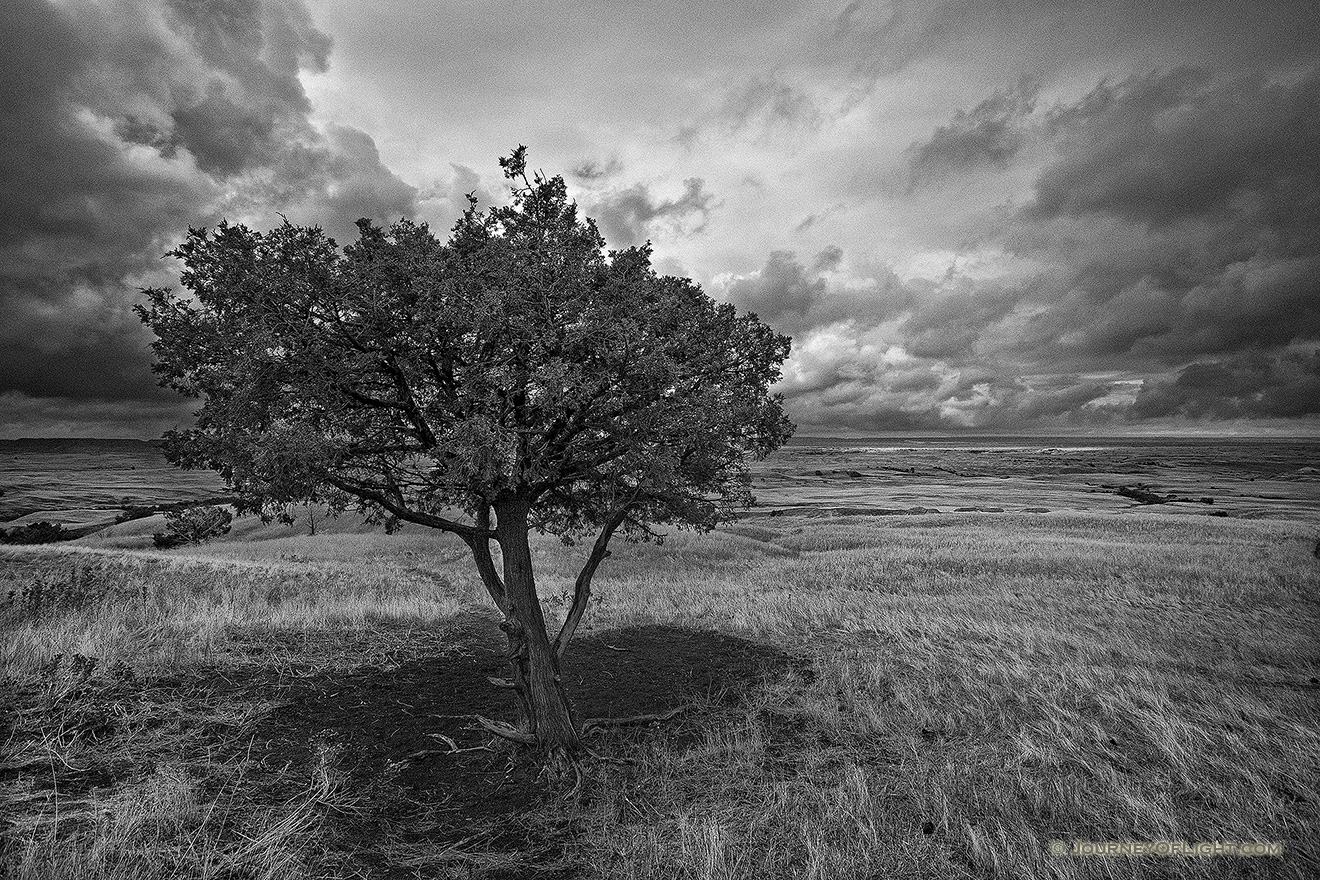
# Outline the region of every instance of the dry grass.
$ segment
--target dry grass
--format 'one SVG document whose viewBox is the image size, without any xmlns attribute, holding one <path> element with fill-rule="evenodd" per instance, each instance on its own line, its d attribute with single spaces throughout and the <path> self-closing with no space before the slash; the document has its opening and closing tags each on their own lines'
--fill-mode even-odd
<svg viewBox="0 0 1320 880">
<path fill-rule="evenodd" d="M 223 661 L 233 638 L 261 630 L 322 631 L 367 626 L 380 621 L 433 621 L 450 616 L 477 597 L 478 581 L 455 563 L 460 557 L 451 547 L 431 547 L 427 553 L 387 546 L 383 553 L 378 535 L 374 554 L 361 547 L 363 536 L 329 536 L 279 542 L 276 552 L 262 545 L 216 544 L 200 553 L 105 550 L 82 547 L 5 548 L 0 554 L 0 618 L 5 619 L 0 659 L 11 674 L 30 674 L 60 655 L 80 654 L 99 658 L 104 664 L 129 663 L 140 672 L 161 672 L 200 662 Z"/>
<path fill-rule="evenodd" d="M 871 518 L 756 517 L 707 536 L 673 535 L 663 546 L 621 545 L 599 576 L 593 628 L 654 621 L 724 631 L 778 645 L 805 659 L 808 669 L 772 683 L 733 707 L 711 703 L 673 731 L 610 735 L 606 748 L 628 749 L 639 765 L 600 772 L 573 813 L 568 856 L 603 876 L 717 878 L 924 876 L 1074 877 L 1167 876 L 1318 876 L 1320 609 L 1313 534 L 1300 524 L 1161 515 L 1001 514 Z M 141 677 L 205 663 L 248 662 L 232 649 L 254 633 L 363 631 L 383 622 L 435 623 L 482 598 L 459 543 L 406 532 L 397 536 L 340 534 L 223 542 L 171 554 L 90 548 L 12 549 L 0 554 L 0 590 L 49 583 L 48 601 L 9 606 L 0 653 L 18 684 L 39 681 L 55 654 L 83 654 Z M 343 806 L 326 773 L 305 782 L 302 795 L 253 814 L 236 837 L 224 793 L 238 790 L 243 765 L 152 761 L 153 768 L 64 807 L 56 827 L 54 800 L 19 788 L 9 857 L 19 876 L 320 876 L 318 818 Z M 1053 858 L 1047 840 L 1284 840 L 1286 858 Z M 376 857 L 429 876 L 472 876 L 525 864 L 516 852 L 383 844 Z M 95 742 L 47 711 L 10 741 L 26 761 L 105 761 Z M 562 607 L 581 550 L 546 540 L 537 546 L 543 599 L 551 610 Z M 175 755 L 144 734 L 116 748 Z"/>
<path fill-rule="evenodd" d="M 332 755 L 327 752 L 317 769 L 292 797 L 275 807 L 247 812 L 248 804 L 237 799 L 246 767 L 243 762 L 199 767 L 181 763 L 163 763 L 142 779 L 60 805 L 52 793 L 49 807 L 36 813 L 36 818 L 16 823 L 9 833 L 26 842 L 8 867 L 15 880 L 170 880 L 186 878 L 240 877 L 267 880 L 340 876 L 337 864 L 325 857 L 326 816 L 354 809 L 358 804 L 337 776 Z"/>
<path fill-rule="evenodd" d="M 361 800 L 347 789 L 334 748 L 326 744 L 317 750 L 314 765 L 304 771 L 261 768 L 241 746 L 269 705 L 196 700 L 197 695 L 144 687 L 130 667 L 120 664 L 102 673 L 95 661 L 79 657 L 53 662 L 30 680 L 27 705 L 11 716 L 1 772 L 9 782 L 0 792 L 7 845 L 0 871 L 19 880 L 161 880 L 198 877 L 313 878 L 337 876 L 336 864 L 327 858 L 327 819 L 356 809 Z M 285 792 L 272 804 L 255 804 L 250 785 L 258 777 L 264 790 Z"/>
</svg>

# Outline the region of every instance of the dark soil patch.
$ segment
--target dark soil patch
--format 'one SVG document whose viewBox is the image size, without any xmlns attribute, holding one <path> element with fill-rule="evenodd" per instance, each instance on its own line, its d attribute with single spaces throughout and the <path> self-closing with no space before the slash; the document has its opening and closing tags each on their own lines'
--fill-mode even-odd
<svg viewBox="0 0 1320 880">
<path fill-rule="evenodd" d="M 482 848 L 531 852 L 556 845 L 545 837 L 548 810 L 533 827 L 516 819 L 533 814 L 542 800 L 555 794 L 530 756 L 498 741 L 474 723 L 473 715 L 510 720 L 515 710 L 515 697 L 487 680 L 509 674 L 502 653 L 505 642 L 493 615 L 473 614 L 460 617 L 437 642 L 439 653 L 405 660 L 393 668 L 340 669 L 293 680 L 280 689 L 281 706 L 256 727 L 254 753 L 273 769 L 312 763 L 318 741 L 340 746 L 341 762 L 368 801 L 362 815 L 346 821 L 342 830 L 345 848 L 369 852 L 384 834 L 401 841 L 420 834 L 439 846 L 479 838 Z M 658 625 L 646 625 L 598 633 L 575 642 L 565 663 L 565 680 L 580 719 L 661 713 L 698 696 L 734 699 L 741 690 L 789 667 L 791 657 L 775 649 L 723 634 Z M 488 745 L 490 750 L 408 757 L 422 750 L 447 750 L 443 735 L 464 749 Z"/>
</svg>

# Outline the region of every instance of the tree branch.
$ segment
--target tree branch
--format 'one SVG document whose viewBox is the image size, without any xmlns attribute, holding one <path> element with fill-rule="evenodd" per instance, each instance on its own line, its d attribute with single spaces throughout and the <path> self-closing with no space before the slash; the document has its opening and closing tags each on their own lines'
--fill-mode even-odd
<svg viewBox="0 0 1320 880">
<path fill-rule="evenodd" d="M 401 520 L 453 533 L 465 539 L 489 539 L 494 537 L 494 531 L 464 524 L 431 514 L 418 512 L 391 498 L 378 489 L 353 483 L 332 475 L 326 475 L 326 481 L 342 491 L 378 505 Z"/>
<path fill-rule="evenodd" d="M 488 538 L 477 536 L 464 538 L 472 553 L 479 573 L 486 588 L 499 609 L 507 614 L 508 602 L 503 582 L 497 571 L 490 553 Z M 477 527 L 493 535 L 490 526 L 490 505 L 483 503 L 476 513 L 475 518 Z"/>
<path fill-rule="evenodd" d="M 609 554 L 608 545 L 616 529 L 626 518 L 629 505 L 625 504 L 613 513 L 606 522 L 596 540 L 588 557 L 575 582 L 573 602 L 563 625 L 553 644 L 557 656 L 562 659 L 564 653 L 576 630 L 585 611 L 591 595 L 590 587 L 592 579 L 599 566 Z"/>
</svg>

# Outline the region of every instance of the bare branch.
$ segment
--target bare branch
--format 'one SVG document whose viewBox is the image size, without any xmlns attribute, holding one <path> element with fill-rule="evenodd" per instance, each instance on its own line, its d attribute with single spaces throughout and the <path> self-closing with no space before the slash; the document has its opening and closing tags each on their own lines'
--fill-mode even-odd
<svg viewBox="0 0 1320 880">
<path fill-rule="evenodd" d="M 480 536 L 463 537 L 469 547 L 484 585 L 499 609 L 507 614 L 508 610 L 508 601 L 503 581 L 497 570 L 490 552 L 489 538 Z M 494 532 L 490 527 L 491 519 L 491 509 L 489 504 L 483 502 L 474 514 L 475 527 L 493 536 Z"/>
<path fill-rule="evenodd" d="M 390 498 L 385 492 L 369 486 L 353 483 L 340 477 L 327 474 L 326 481 L 342 491 L 378 505 L 401 520 L 454 533 L 466 539 L 494 538 L 493 530 L 468 525 L 431 514 L 410 509 L 398 500 Z"/>
<path fill-rule="evenodd" d="M 624 504 L 609 517 L 597 538 L 589 555 L 575 582 L 573 602 L 563 625 L 553 644 L 554 649 L 558 657 L 562 657 L 577 628 L 589 602 L 591 581 L 600 564 L 609 556 L 608 545 L 615 531 L 627 516 L 628 506 Z"/>
<path fill-rule="evenodd" d="M 430 755 L 449 755 L 477 751 L 491 751 L 490 746 L 461 747 L 449 736 L 441 734 L 430 734 L 445 742 L 448 748 L 444 749 L 424 749 L 409 754 L 407 758 L 414 761 Z"/>
</svg>

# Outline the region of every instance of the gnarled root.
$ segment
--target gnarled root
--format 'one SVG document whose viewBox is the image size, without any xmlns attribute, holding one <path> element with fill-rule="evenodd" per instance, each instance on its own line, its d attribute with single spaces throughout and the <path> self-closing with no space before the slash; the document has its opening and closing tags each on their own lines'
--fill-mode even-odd
<svg viewBox="0 0 1320 880">
<path fill-rule="evenodd" d="M 532 733 L 522 730 L 504 722 L 497 721 L 478 715 L 474 718 L 478 724 L 494 735 L 513 742 L 525 745 L 536 745 L 536 740 Z"/>
</svg>

